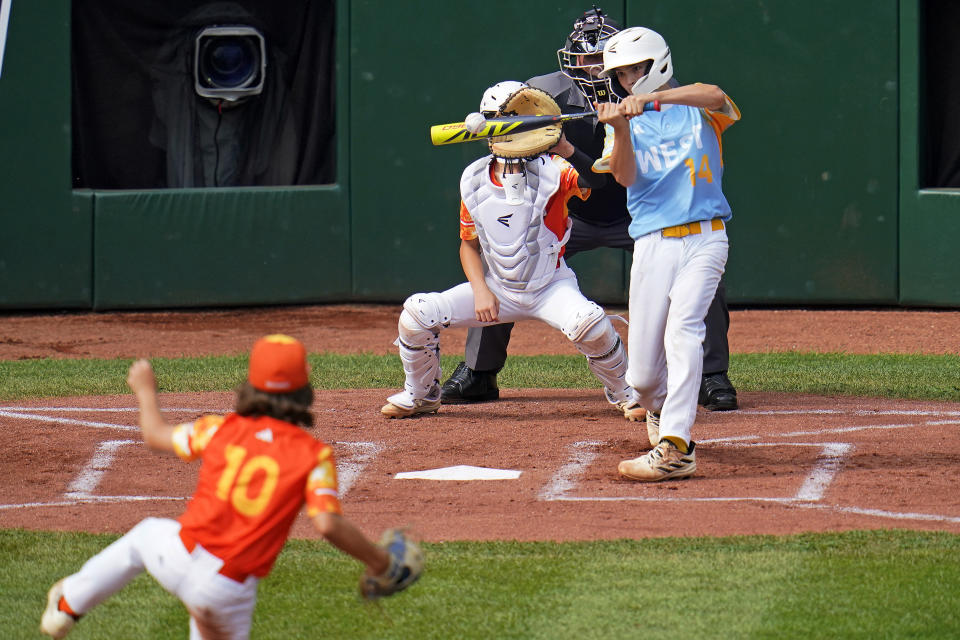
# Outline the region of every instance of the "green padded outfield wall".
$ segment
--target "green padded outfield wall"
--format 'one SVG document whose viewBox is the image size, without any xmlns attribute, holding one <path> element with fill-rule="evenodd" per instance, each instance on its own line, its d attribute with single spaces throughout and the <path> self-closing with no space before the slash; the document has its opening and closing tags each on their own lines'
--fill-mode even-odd
<svg viewBox="0 0 960 640">
<path fill-rule="evenodd" d="M 731 248 L 726 281 L 729 301 L 752 303 L 897 303 L 898 89 L 898 4 L 897 0 L 780 2 L 671 0 L 644 5 L 629 2 L 628 21 L 645 22 L 664 33 L 671 45 L 677 75 L 683 82 L 704 81 L 721 85 L 742 109 L 743 119 L 724 135 L 725 174 L 723 183 L 735 215 L 730 227 Z"/>
<path fill-rule="evenodd" d="M 838 3 L 828 0 L 799 3 L 784 2 L 665 0 L 657 2 L 604 4 L 613 16 L 657 29 L 669 39 L 679 80 L 714 82 L 730 92 L 745 115 L 725 136 L 725 188 L 734 210 L 727 287 L 730 302 L 897 304 L 897 5 L 896 1 Z M 392 298 L 406 290 L 438 289 L 462 280 L 457 264 L 456 209 L 459 171 L 485 150 L 477 144 L 431 149 L 426 134 L 428 124 L 456 120 L 475 108 L 483 88 L 502 79 L 521 79 L 556 68 L 555 51 L 583 3 L 525 2 L 523 37 L 512 38 L 491 16 L 516 14 L 518 6 L 510 1 L 453 6 L 439 0 L 419 3 L 414 13 L 406 3 L 354 2 L 352 23 L 353 222 L 372 232 L 353 236 L 357 268 L 355 292 L 364 299 Z M 608 252 L 603 265 L 590 255 L 572 259 L 585 291 L 609 303 L 625 281 L 618 252 Z M 430 23 L 449 27 L 429 30 L 430 53 L 419 57 L 413 54 L 416 15 L 431 15 Z M 384 118 L 413 125 L 386 137 L 375 123 Z M 367 25 L 381 20 L 396 27 L 379 32 Z"/>
<path fill-rule="evenodd" d="M 37 308 L 89 308 L 91 301 L 91 266 L 92 208 L 89 200 L 70 198 L 70 0 L 1 0 L 9 16 L 0 77 L 0 263 L 0 309 Z"/>
<path fill-rule="evenodd" d="M 900 302 L 905 305 L 924 306 L 960 306 L 960 251 L 958 247 L 958 232 L 960 228 L 960 189 L 919 189 L 919 182 L 922 85 L 922 22 L 917 3 L 903 2 L 901 6 L 901 86 L 900 138 L 902 151 L 900 169 L 901 182 L 899 226 L 900 248 Z"/>
<path fill-rule="evenodd" d="M 346 300 L 350 295 L 348 229 L 343 189 L 319 188 L 279 189 L 269 188 L 177 190 L 133 192 L 101 192 L 96 194 L 94 260 L 96 279 L 95 308 L 185 307 L 296 303 Z"/>
<path fill-rule="evenodd" d="M 582 2 L 533 0 L 520 4 L 504 0 L 481 3 L 454 3 L 438 0 L 404 3 L 366 0 L 351 2 L 351 116 L 352 220 L 355 230 L 353 248 L 356 269 L 353 289 L 360 300 L 396 300 L 416 291 L 441 290 L 465 280 L 458 258 L 459 178 L 465 166 L 488 151 L 483 141 L 433 148 L 428 136 L 429 125 L 460 121 L 469 112 L 477 110 L 482 93 L 490 84 L 509 79 L 520 80 L 557 70 L 556 50 L 562 47 L 574 19 L 590 6 Z M 588 294 L 604 300 L 625 300 L 625 252 L 601 249 L 571 260 Z M 600 3 L 609 15 L 622 22 L 623 2 Z"/>
<path fill-rule="evenodd" d="M 0 84 L 0 209 L 4 222 L 0 251 L 0 309 L 185 307 L 357 300 L 398 302 L 413 291 L 439 289 L 463 280 L 457 253 L 458 177 L 466 164 L 485 152 L 482 142 L 435 149 L 426 137 L 430 124 L 457 120 L 476 107 L 481 91 L 491 83 L 552 71 L 570 21 L 588 6 L 579 2 L 403 3 L 362 0 L 337 3 L 338 178 L 335 185 L 317 187 L 164 191 L 72 192 L 70 186 L 70 0 L 13 0 Z M 728 301 L 745 304 L 863 304 L 960 305 L 958 268 L 952 241 L 960 230 L 957 194 L 916 189 L 920 48 L 915 4 L 884 0 L 786 2 L 663 0 L 642 3 L 620 0 L 602 6 L 625 24 L 642 23 L 662 31 L 670 41 L 679 79 L 718 83 L 735 98 L 745 117 L 725 135 L 725 189 L 734 209 L 727 279 Z M 586 293 L 608 304 L 625 302 L 627 256 L 603 249 L 571 259 Z M 505 15 L 522 22 L 522 39 L 514 34 Z"/>
</svg>

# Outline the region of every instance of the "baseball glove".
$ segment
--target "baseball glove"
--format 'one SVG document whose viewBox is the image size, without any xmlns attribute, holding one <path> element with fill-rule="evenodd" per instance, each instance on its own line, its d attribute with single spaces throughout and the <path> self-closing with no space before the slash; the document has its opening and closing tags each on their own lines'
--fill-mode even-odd
<svg viewBox="0 0 960 640">
<path fill-rule="evenodd" d="M 523 132 L 491 137 L 488 142 L 492 155 L 504 158 L 518 158 L 529 159 L 538 156 L 557 144 L 562 134 L 562 126 L 558 122 L 544 127 Z M 497 117 L 524 115 L 560 115 L 562 111 L 550 94 L 532 87 L 524 87 L 511 94 L 499 109 Z"/>
<path fill-rule="evenodd" d="M 379 544 L 389 553 L 389 564 L 387 568 L 382 574 L 374 576 L 363 574 L 360 580 L 360 591 L 363 598 L 367 600 L 373 600 L 392 595 L 407 588 L 419 578 L 423 570 L 424 561 L 422 551 L 417 544 L 413 541 L 402 531 L 398 529 L 388 529 L 384 532 Z"/>
</svg>

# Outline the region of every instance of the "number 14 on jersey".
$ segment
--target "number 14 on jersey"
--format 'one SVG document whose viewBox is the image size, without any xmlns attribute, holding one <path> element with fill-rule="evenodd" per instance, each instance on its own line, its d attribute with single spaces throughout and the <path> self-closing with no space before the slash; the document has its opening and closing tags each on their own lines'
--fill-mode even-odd
<svg viewBox="0 0 960 640">
<path fill-rule="evenodd" d="M 709 160 L 707 154 L 703 154 L 700 164 L 699 169 L 695 169 L 695 161 L 691 158 L 687 158 L 683 161 L 689 171 L 689 176 L 692 186 L 696 186 L 696 181 L 704 179 L 709 183 L 713 183 L 713 175 L 709 165 Z"/>
</svg>

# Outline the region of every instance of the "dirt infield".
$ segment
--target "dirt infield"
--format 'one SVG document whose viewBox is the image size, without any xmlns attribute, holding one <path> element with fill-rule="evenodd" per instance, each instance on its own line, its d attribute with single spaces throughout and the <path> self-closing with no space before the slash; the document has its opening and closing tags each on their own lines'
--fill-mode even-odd
<svg viewBox="0 0 960 640">
<path fill-rule="evenodd" d="M 504 389 L 502 402 L 469 406 L 445 406 L 438 415 L 387 422 L 377 412 L 387 393 L 383 390 L 323 391 L 317 395 L 318 437 L 336 444 L 346 511 L 368 532 L 404 522 L 427 540 L 482 539 L 557 540 L 686 535 L 768 534 L 871 528 L 909 528 L 960 532 L 960 504 L 953 495 L 960 478 L 960 404 L 754 393 L 742 393 L 740 412 L 697 414 L 698 474 L 689 480 L 647 486 L 616 478 L 616 462 L 644 451 L 644 428 L 626 422 L 606 404 L 598 390 Z M 0 491 L 0 527 L 120 532 L 146 515 L 177 516 L 192 488 L 197 467 L 147 452 L 139 440 L 132 396 L 45 399 L 0 404 L 0 473 L 9 480 Z M 303 338 L 311 351 L 393 353 L 397 307 L 322 306 L 209 312 L 29 315 L 0 317 L 0 358 L 168 356 L 246 352 L 256 336 L 280 330 Z M 791 350 L 815 351 L 957 353 L 960 314 L 954 312 L 752 311 L 732 312 L 730 343 L 735 352 Z M 563 337 L 537 322 L 518 326 L 510 347 L 513 354 L 575 353 Z M 518 479 L 459 481 L 397 479 L 397 473 L 458 465 L 520 471 Z M 165 394 L 161 400 L 171 419 L 187 420 L 201 413 L 228 411 L 233 394 Z M 444 353 L 462 351 L 464 331 L 443 334 Z M 293 534 L 314 537 L 302 519 Z"/>
<path fill-rule="evenodd" d="M 299 337 L 312 352 L 396 354 L 394 342 L 400 305 L 323 305 L 305 307 L 287 307 L 205 311 L 33 314 L 0 315 L 0 361 L 33 358 L 66 358 L 163 357 L 246 353 L 257 336 L 280 331 Z M 729 337 L 731 352 L 800 351 L 863 353 L 960 353 L 960 311 L 856 311 L 732 310 Z M 551 353 L 570 354 L 577 352 L 562 334 L 535 320 L 516 325 L 510 343 L 510 354 L 531 355 Z M 443 353 L 462 353 L 466 330 L 444 331 L 442 341 Z"/>
</svg>

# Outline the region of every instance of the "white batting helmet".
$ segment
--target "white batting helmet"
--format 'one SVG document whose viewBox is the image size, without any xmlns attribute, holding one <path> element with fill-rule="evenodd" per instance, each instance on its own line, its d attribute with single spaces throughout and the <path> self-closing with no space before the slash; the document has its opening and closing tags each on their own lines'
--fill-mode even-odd
<svg viewBox="0 0 960 640">
<path fill-rule="evenodd" d="M 659 33 L 643 27 L 632 27 L 623 30 L 609 38 L 604 47 L 603 54 L 604 70 L 600 73 L 601 77 L 610 77 L 616 68 L 627 66 L 648 61 L 652 61 L 648 73 L 637 81 L 629 90 L 631 94 L 637 95 L 652 92 L 668 82 L 673 77 L 673 70 L 670 50 L 665 40 Z"/>
<path fill-rule="evenodd" d="M 500 82 L 486 89 L 481 99 L 479 112 L 488 118 L 493 117 L 508 98 L 521 88 L 528 86 L 527 83 L 509 80 Z"/>
</svg>

